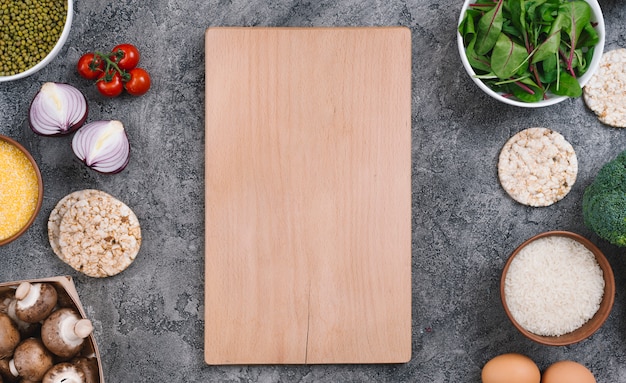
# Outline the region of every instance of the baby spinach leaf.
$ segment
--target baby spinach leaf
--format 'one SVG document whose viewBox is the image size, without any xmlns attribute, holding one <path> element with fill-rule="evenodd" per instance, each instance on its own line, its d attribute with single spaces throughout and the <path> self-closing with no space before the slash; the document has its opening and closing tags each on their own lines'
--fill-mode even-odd
<svg viewBox="0 0 626 383">
<path fill-rule="evenodd" d="M 564 15 L 564 23 L 563 28 L 569 37 L 570 45 L 572 50 L 577 48 L 578 40 L 586 24 L 590 23 L 591 13 L 591 7 L 584 1 L 578 0 L 576 1 L 565 2 L 559 9 L 560 14 Z"/>
<path fill-rule="evenodd" d="M 535 17 L 537 13 L 536 8 L 541 6 L 547 1 L 545 0 L 528 0 L 526 3 L 526 10 L 527 20 Z"/>
<path fill-rule="evenodd" d="M 526 36 L 522 35 L 522 33 L 515 27 L 509 22 L 504 22 L 503 25 L 501 32 L 506 34 L 512 38 L 515 38 L 522 42 L 524 42 Z"/>
<path fill-rule="evenodd" d="M 500 34 L 494 46 L 491 58 L 491 66 L 494 73 L 501 79 L 507 79 L 517 73 L 528 58 L 528 54 L 525 47 L 516 43 L 504 34 Z"/>
<path fill-rule="evenodd" d="M 538 10 L 539 14 L 541 20 L 549 22 L 553 21 L 558 15 L 558 10 L 559 6 L 558 4 L 550 3 L 545 3 L 540 5 Z"/>
<path fill-rule="evenodd" d="M 466 56 L 470 65 L 476 70 L 480 70 L 488 73 L 490 70 L 489 58 L 476 53 L 474 48 L 477 36 L 475 29 L 474 18 L 472 14 L 468 13 L 459 27 L 460 32 L 464 37 L 466 47 L 465 50 Z"/>
<path fill-rule="evenodd" d="M 581 73 L 578 74 L 580 75 L 586 73 L 593 58 L 594 51 L 594 47 L 591 47 L 584 52 L 584 60 L 585 64 L 581 69 L 580 67 Z"/>
<path fill-rule="evenodd" d="M 470 41 L 475 40 L 475 35 L 476 35 L 475 31 L 474 18 L 473 14 L 468 11 L 458 28 L 459 32 L 463 37 L 464 43 L 468 44 Z"/>
<path fill-rule="evenodd" d="M 578 41 L 578 47 L 582 48 L 585 47 L 592 47 L 598 44 L 600 38 L 596 30 L 590 22 L 586 24 L 582 31 Z"/>
<path fill-rule="evenodd" d="M 540 101 L 544 96 L 544 92 L 535 84 L 527 84 L 523 82 L 521 83 L 525 86 L 519 86 L 522 84 L 514 84 L 517 86 L 512 87 L 511 90 L 515 97 L 522 101 L 527 102 L 535 102 Z M 532 93 L 528 91 L 532 91 Z"/>
<path fill-rule="evenodd" d="M 583 62 L 585 61 L 584 56 L 582 49 L 578 49 L 574 50 L 574 53 L 571 65 L 573 69 L 578 69 L 584 67 L 585 63 Z"/>
<path fill-rule="evenodd" d="M 551 83 L 557 80 L 559 68 L 560 64 L 558 58 L 558 53 L 553 54 L 555 55 L 549 56 L 540 63 L 541 66 L 540 77 L 541 82 L 547 84 Z"/>
<path fill-rule="evenodd" d="M 582 89 L 576 78 L 572 76 L 568 73 L 562 70 L 559 76 L 559 80 L 556 85 L 551 88 L 552 93 L 556 95 L 566 96 L 574 98 L 578 97 L 582 95 Z"/>
<path fill-rule="evenodd" d="M 503 23 L 502 10 L 502 4 L 503 0 L 499 0 L 495 7 L 481 17 L 478 23 L 478 34 L 475 46 L 476 53 L 480 55 L 485 55 L 493 48 L 501 32 Z"/>
<path fill-rule="evenodd" d="M 490 59 L 488 57 L 479 55 L 474 51 L 475 37 L 469 44 L 466 48 L 466 54 L 469 64 L 475 69 L 480 71 L 489 72 L 491 71 L 490 63 Z"/>
<path fill-rule="evenodd" d="M 525 0 L 508 0 L 507 5 L 508 10 L 510 13 L 510 17 L 512 29 L 520 36 L 525 43 L 527 43 L 526 26 L 526 4 Z"/>
<path fill-rule="evenodd" d="M 536 63 L 544 60 L 548 57 L 553 56 L 557 53 L 560 45 L 561 39 L 560 40 L 563 21 L 564 19 L 560 13 L 553 22 L 551 26 L 550 32 L 546 40 L 541 43 L 537 48 L 533 55 L 531 63 Z"/>
</svg>

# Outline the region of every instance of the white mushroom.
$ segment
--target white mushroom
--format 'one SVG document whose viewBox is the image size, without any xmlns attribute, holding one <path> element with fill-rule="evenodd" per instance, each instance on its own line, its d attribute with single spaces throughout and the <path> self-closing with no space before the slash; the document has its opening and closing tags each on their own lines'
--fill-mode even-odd
<svg viewBox="0 0 626 383">
<path fill-rule="evenodd" d="M 20 343 L 15 350 L 13 357 L 9 363 L 12 375 L 16 377 L 19 376 L 24 380 L 28 380 L 36 382 L 41 381 L 46 372 L 53 366 L 53 356 L 44 346 L 40 340 L 35 338 L 28 338 Z"/>
<path fill-rule="evenodd" d="M 0 312 L 0 358 L 6 358 L 12 356 L 15 349 L 20 341 L 20 334 L 16 324 L 11 319 L 7 314 Z"/>
<path fill-rule="evenodd" d="M 47 371 L 43 378 L 42 383 L 86 383 L 84 372 L 72 364 L 67 362 L 63 362 L 56 365 Z"/>
<path fill-rule="evenodd" d="M 29 323 L 35 323 L 44 320 L 53 310 L 57 302 L 57 291 L 53 286 L 47 283 L 36 283 L 32 284 L 27 282 L 23 282 L 18 287 L 15 293 L 15 297 L 17 301 L 16 310 L 17 317 L 22 320 Z"/>
<path fill-rule="evenodd" d="M 29 323 L 24 321 L 17 317 L 16 310 L 17 302 L 14 297 L 8 303 L 7 314 L 13 321 L 17 326 L 23 339 L 34 336 L 39 333 L 40 323 Z"/>
<path fill-rule="evenodd" d="M 70 308 L 62 308 L 52 313 L 44 322 L 42 326 L 41 333 L 42 342 L 48 350 L 54 354 L 63 358 L 71 358 L 79 353 L 84 343 L 84 339 L 90 335 L 93 330 L 92 324 L 90 320 L 84 319 L 74 310 Z"/>
</svg>

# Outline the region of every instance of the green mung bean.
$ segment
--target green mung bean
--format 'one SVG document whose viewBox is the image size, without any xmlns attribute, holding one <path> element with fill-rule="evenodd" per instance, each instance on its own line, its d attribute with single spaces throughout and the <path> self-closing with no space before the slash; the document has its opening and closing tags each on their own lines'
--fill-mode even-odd
<svg viewBox="0 0 626 383">
<path fill-rule="evenodd" d="M 44 1 L 22 0 L 3 0 L 0 9 L 0 76 L 8 76 L 23 72 L 35 65 L 53 49 L 63 30 L 67 14 L 67 0 L 52 0 Z"/>
</svg>

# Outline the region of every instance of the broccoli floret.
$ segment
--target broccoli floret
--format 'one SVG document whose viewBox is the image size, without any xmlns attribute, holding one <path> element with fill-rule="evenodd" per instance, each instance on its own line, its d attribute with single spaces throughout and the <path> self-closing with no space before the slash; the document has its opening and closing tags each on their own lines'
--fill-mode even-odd
<svg viewBox="0 0 626 383">
<path fill-rule="evenodd" d="M 584 190 L 582 207 L 583 211 L 584 224 L 602 238 L 617 246 L 626 247 L 626 150 L 615 159 L 607 163 L 601 168 L 593 182 Z"/>
</svg>

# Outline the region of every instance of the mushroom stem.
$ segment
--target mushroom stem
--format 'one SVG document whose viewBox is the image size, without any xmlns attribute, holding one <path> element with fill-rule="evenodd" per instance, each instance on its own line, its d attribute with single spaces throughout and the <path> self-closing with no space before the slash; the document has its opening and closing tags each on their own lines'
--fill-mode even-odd
<svg viewBox="0 0 626 383">
<path fill-rule="evenodd" d="M 77 321 L 74 327 L 74 329 L 73 334 L 79 339 L 83 339 L 89 336 L 93 331 L 93 327 L 92 322 L 88 319 L 82 319 L 78 321 Z"/>
<path fill-rule="evenodd" d="M 9 370 L 11 374 L 15 377 L 18 377 L 19 375 L 19 373 L 15 366 L 15 362 L 14 359 L 11 359 L 9 362 Z"/>
<path fill-rule="evenodd" d="M 77 318 L 73 316 L 68 315 L 60 318 L 59 326 L 60 330 L 59 335 L 64 342 L 68 344 L 73 344 L 82 343 L 83 339 L 90 335 L 93 330 L 92 322 L 88 319 L 81 319 L 77 320 Z"/>
<path fill-rule="evenodd" d="M 22 282 L 18 287 L 16 290 L 15 295 L 16 299 L 23 301 L 28 297 L 31 290 L 33 286 L 31 283 L 27 282 Z M 31 297 L 34 297 L 39 293 L 40 289 L 40 285 L 33 290 L 36 294 L 31 294 Z"/>
</svg>

